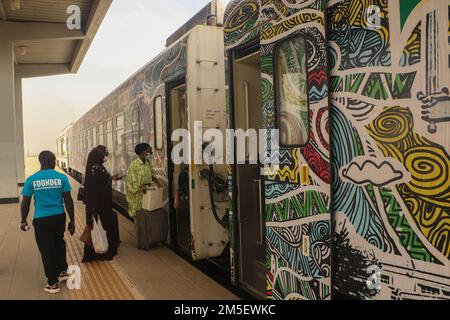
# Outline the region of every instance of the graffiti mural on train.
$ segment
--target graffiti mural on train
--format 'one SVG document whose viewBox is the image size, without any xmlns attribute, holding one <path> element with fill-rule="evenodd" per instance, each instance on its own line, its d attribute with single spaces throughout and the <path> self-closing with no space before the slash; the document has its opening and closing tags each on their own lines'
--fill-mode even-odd
<svg viewBox="0 0 450 320">
<path fill-rule="evenodd" d="M 105 144 L 113 153 L 107 164 L 110 171 L 114 174 L 124 175 L 132 160 L 136 158 L 133 147 L 140 142 L 150 143 L 154 149 L 154 165 L 158 177 L 164 184 L 165 194 L 167 194 L 167 154 L 166 143 L 162 150 L 156 150 L 154 136 L 154 126 L 149 126 L 148 123 L 154 123 L 154 110 L 153 106 L 155 98 L 161 96 L 165 101 L 165 82 L 175 79 L 183 75 L 186 69 L 186 38 L 176 43 L 135 74 L 73 125 L 71 141 L 76 141 L 71 146 L 71 167 L 80 173 L 84 173 L 84 168 L 89 150 L 97 144 Z M 116 191 L 124 194 L 124 182 L 118 182 L 113 186 Z M 166 124 L 166 113 L 163 109 L 163 123 Z M 164 127 L 163 133 L 165 142 L 167 137 L 167 131 Z M 86 132 L 85 128 L 94 128 Z M 85 133 L 89 138 L 84 138 Z"/>
<path fill-rule="evenodd" d="M 333 247 L 334 256 L 333 277 L 335 289 L 348 295 L 364 299 L 450 299 L 450 289 L 450 154 L 450 144 L 448 137 L 450 132 L 449 63 L 449 1 L 436 0 L 432 1 L 345 0 L 329 2 L 328 27 L 329 41 L 332 139 L 333 169 L 333 220 L 334 224 Z M 364 14 L 369 6 L 378 6 L 381 23 L 378 29 L 368 28 Z M 367 285 L 372 276 L 371 265 L 380 267 L 381 284 L 375 289 Z"/>
<path fill-rule="evenodd" d="M 450 33 L 450 1 L 363 0 L 303 1 L 253 0 L 235 0 L 228 5 L 225 23 L 225 42 L 229 59 L 237 59 L 234 54 L 259 39 L 260 52 L 263 128 L 277 128 L 276 86 L 274 55 L 282 40 L 295 34 L 303 35 L 307 40 L 309 121 L 310 141 L 302 148 L 280 149 L 282 164 L 275 172 L 265 171 L 267 297 L 273 299 L 328 299 L 332 290 L 361 299 L 449 299 L 450 206 L 449 157 L 450 107 L 449 95 Z M 233 62 L 229 61 L 227 76 L 229 122 L 231 127 L 236 113 Z M 239 219 L 235 189 L 237 169 L 230 166 L 230 225 Z M 232 228 L 232 269 L 235 282 L 240 282 L 234 266 L 239 264 L 233 250 L 239 246 Z M 306 163 L 310 169 L 309 186 L 302 185 L 302 167 Z M 305 235 L 309 237 L 311 252 L 305 251 Z M 327 26 L 328 44 L 321 28 Z M 326 191 L 332 185 L 332 193 Z"/>
<path fill-rule="evenodd" d="M 301 63 L 295 62 L 297 58 L 306 62 L 307 79 L 299 82 L 298 86 L 308 88 L 304 96 L 296 99 L 309 101 L 309 111 L 301 115 L 309 124 L 309 141 L 301 148 L 280 148 L 281 165 L 277 171 L 265 170 L 265 200 L 267 288 L 266 295 L 268 299 L 306 299 L 317 300 L 330 298 L 331 290 L 331 245 L 330 188 L 331 176 L 329 142 L 328 99 L 326 48 L 324 21 L 324 2 L 307 0 L 291 2 L 281 1 L 264 1 L 248 0 L 232 2 L 229 6 L 225 26 L 226 49 L 231 50 L 258 38 L 260 42 L 262 111 L 264 128 L 275 129 L 277 120 L 275 101 L 276 92 L 274 55 L 280 41 L 297 35 L 306 40 L 306 52 L 300 53 L 294 44 L 280 54 L 288 63 L 288 67 L 303 73 Z M 293 128 L 301 128 L 296 119 L 281 117 L 280 121 L 284 121 L 290 124 L 289 135 L 294 134 Z M 310 168 L 306 184 L 302 184 L 300 170 L 303 164 Z M 292 98 L 297 94 L 288 88 L 284 88 Z M 230 210 L 231 220 L 236 220 L 234 210 Z M 230 187 L 233 183 L 233 171 L 230 171 Z M 270 139 L 266 144 L 271 145 Z"/>
</svg>

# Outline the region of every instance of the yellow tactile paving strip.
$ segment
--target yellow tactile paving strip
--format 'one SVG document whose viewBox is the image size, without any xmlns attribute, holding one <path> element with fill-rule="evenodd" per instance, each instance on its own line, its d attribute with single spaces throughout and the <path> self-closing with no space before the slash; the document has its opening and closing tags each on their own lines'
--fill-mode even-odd
<svg viewBox="0 0 450 320">
<path fill-rule="evenodd" d="M 81 290 L 69 290 L 69 298 L 72 300 L 143 300 L 142 296 L 131 282 L 121 270 L 119 266 L 113 262 L 93 262 L 85 264 L 81 263 L 83 256 L 83 244 L 79 239 L 85 227 L 84 217 L 80 217 L 80 214 L 76 214 L 76 223 L 77 229 L 76 234 L 72 237 L 66 235 L 68 256 L 68 264 L 79 266 L 81 270 Z"/>
</svg>

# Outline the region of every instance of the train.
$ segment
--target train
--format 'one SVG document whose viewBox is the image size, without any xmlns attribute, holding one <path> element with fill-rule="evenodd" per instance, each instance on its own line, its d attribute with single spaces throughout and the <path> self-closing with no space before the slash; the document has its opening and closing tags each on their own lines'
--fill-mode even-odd
<svg viewBox="0 0 450 320">
<path fill-rule="evenodd" d="M 168 39 L 166 50 L 128 80 L 79 120 L 71 125 L 57 141 L 69 146 L 63 162 L 67 172 L 81 180 L 88 151 L 95 145 L 105 144 L 113 156 L 109 166 L 112 173 L 121 175 L 134 157 L 133 148 L 137 142 L 150 142 L 155 151 L 158 178 L 164 182 L 164 193 L 170 218 L 170 244 L 192 260 L 222 259 L 232 285 L 260 299 L 279 300 L 322 300 L 337 299 L 392 300 L 450 300 L 450 77 L 450 0 L 408 1 L 362 0 L 231 0 L 226 7 L 221 1 L 213 1 Z M 234 146 L 231 163 L 189 164 L 191 198 L 188 217 L 180 217 L 173 205 L 180 166 L 173 163 L 171 156 L 177 145 L 170 137 L 175 129 L 197 130 L 200 120 L 204 129 L 213 129 L 222 133 L 232 130 L 265 130 L 279 132 L 278 140 L 274 147 L 273 135 L 260 138 L 270 157 L 276 154 L 279 161 L 275 167 L 248 158 L 250 143 L 242 150 Z M 192 154 L 201 153 L 213 142 L 205 138 L 200 146 L 188 144 Z M 123 196 L 123 184 L 114 186 L 117 197 Z M 244 154 L 244 162 L 235 160 Z"/>
<path fill-rule="evenodd" d="M 71 128 L 71 124 L 70 124 L 65 128 L 64 128 L 60 135 L 57 139 L 56 144 L 56 165 L 65 172 L 69 174 L 69 161 L 68 163 L 69 155 L 68 144 L 69 140 L 68 133 L 70 132 Z"/>
</svg>

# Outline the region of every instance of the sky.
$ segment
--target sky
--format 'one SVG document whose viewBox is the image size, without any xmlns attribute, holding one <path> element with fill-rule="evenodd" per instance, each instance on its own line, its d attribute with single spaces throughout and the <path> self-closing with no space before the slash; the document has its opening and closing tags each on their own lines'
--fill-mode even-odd
<svg viewBox="0 0 450 320">
<path fill-rule="evenodd" d="M 55 151 L 57 137 L 67 125 L 74 122 L 164 49 L 167 38 L 197 12 L 207 4 L 210 0 L 114 0 L 89 50 L 79 71 L 76 75 L 67 75 L 28 79 L 23 79 L 23 99 L 24 119 L 25 153 L 31 155 L 36 154 L 43 150 Z"/>
</svg>

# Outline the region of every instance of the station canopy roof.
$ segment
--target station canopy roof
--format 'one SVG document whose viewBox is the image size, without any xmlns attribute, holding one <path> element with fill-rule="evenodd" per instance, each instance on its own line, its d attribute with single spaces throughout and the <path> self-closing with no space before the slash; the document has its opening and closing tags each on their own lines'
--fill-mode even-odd
<svg viewBox="0 0 450 320">
<path fill-rule="evenodd" d="M 5 31 L 13 34 L 12 38 L 14 42 L 15 60 L 15 65 L 34 66 L 49 65 L 64 66 L 68 72 L 75 73 L 77 72 L 113 0 L 0 0 L 0 32 Z M 80 14 L 81 30 L 72 30 L 67 27 L 68 18 L 76 11 L 68 11 L 69 7 L 75 5 Z"/>
</svg>

